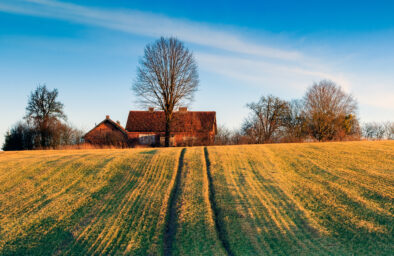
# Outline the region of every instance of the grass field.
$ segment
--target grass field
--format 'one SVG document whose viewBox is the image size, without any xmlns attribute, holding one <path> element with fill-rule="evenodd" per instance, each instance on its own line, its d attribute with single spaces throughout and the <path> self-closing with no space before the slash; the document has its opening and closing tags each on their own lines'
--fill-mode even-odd
<svg viewBox="0 0 394 256">
<path fill-rule="evenodd" d="M 394 255 L 394 142 L 384 141 L 380 142 L 360 142 L 256 145 L 155 149 L 0 152 L 0 255 L 98 255 L 102 254 L 161 255 Z"/>
</svg>

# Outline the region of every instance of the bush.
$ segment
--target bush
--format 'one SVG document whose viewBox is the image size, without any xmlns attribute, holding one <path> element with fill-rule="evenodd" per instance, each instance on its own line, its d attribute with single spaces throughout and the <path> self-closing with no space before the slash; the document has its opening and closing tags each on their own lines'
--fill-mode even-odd
<svg viewBox="0 0 394 256">
<path fill-rule="evenodd" d="M 77 145 L 83 142 L 82 135 L 83 137 L 83 132 L 66 124 L 59 122 L 49 127 L 45 132 L 45 136 L 47 147 L 42 148 L 42 132 L 25 122 L 19 122 L 11 128 L 5 135 L 5 141 L 2 148 L 5 151 L 21 150 L 44 149 L 55 149 L 67 145 Z"/>
<path fill-rule="evenodd" d="M 27 124 L 22 122 L 19 122 L 6 133 L 5 137 L 5 141 L 2 148 L 4 151 L 25 150 L 33 149 L 37 135 L 35 130 Z"/>
</svg>

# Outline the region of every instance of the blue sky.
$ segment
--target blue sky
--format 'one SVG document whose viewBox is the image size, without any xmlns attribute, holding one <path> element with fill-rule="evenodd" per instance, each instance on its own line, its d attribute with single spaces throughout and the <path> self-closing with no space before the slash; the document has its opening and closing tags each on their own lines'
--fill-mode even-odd
<svg viewBox="0 0 394 256">
<path fill-rule="evenodd" d="M 194 110 L 216 110 L 218 124 L 224 124 L 231 128 L 238 128 L 248 113 L 245 104 L 256 100 L 262 95 L 272 94 L 285 99 L 301 98 L 312 83 L 324 79 L 330 79 L 342 86 L 347 92 L 352 93 L 359 103 L 359 116 L 362 121 L 385 121 L 394 120 L 394 3 L 390 1 L 331 1 L 135 1 L 113 1 L 0 0 L 0 105 L 2 120 L 0 124 L 0 144 L 2 144 L 5 131 L 23 117 L 29 93 L 40 83 L 46 83 L 48 87 L 58 89 L 70 123 L 87 131 L 108 115 L 124 124 L 129 110 L 140 108 L 130 89 L 135 76 L 136 67 L 146 45 L 161 36 L 176 36 L 194 52 L 200 70 L 200 87 L 190 108 Z"/>
</svg>

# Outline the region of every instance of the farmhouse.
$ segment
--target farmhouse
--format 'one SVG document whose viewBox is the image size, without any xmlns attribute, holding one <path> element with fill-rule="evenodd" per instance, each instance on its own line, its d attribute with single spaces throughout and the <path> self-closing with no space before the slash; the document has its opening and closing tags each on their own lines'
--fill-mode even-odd
<svg viewBox="0 0 394 256">
<path fill-rule="evenodd" d="M 130 111 L 128 117 L 126 128 L 122 127 L 119 122 L 114 122 L 109 116 L 84 136 L 85 141 L 92 144 L 106 144 L 122 146 L 131 146 L 140 145 L 157 146 L 164 145 L 165 135 L 165 116 L 163 111 L 155 111 L 152 107 L 147 111 Z M 216 113 L 213 111 L 206 112 L 198 111 L 188 111 L 187 108 L 179 108 L 179 110 L 173 113 L 173 116 L 170 133 L 170 144 L 173 146 L 209 145 L 214 143 L 214 139 L 217 131 L 216 120 Z"/>
</svg>

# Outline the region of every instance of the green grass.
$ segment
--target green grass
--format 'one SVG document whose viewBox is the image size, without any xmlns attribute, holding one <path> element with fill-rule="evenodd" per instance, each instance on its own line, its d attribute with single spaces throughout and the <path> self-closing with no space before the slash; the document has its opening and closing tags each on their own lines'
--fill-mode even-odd
<svg viewBox="0 0 394 256">
<path fill-rule="evenodd" d="M 176 217 L 175 236 L 173 247 L 173 255 L 226 255 L 222 247 L 215 231 L 215 227 L 210 206 L 207 175 L 204 159 L 203 148 L 199 147 L 197 148 L 188 148 L 185 153 L 179 188 L 179 192 L 176 198 L 176 203 L 175 208 L 177 211 Z"/>
<path fill-rule="evenodd" d="M 385 141 L 381 142 L 362 142 L 256 145 L 155 149 L 0 152 L 0 255 L 92 255 L 103 254 L 158 255 L 168 254 L 175 255 L 344 255 L 392 255 L 394 248 L 394 142 Z"/>
<path fill-rule="evenodd" d="M 99 150 L 63 152 L 26 152 L 3 154 L 0 160 L 0 219 L 1 223 L 0 238 L 0 255 L 14 255 L 39 254 L 43 255 L 58 254 L 115 254 L 121 252 L 133 254 L 159 254 L 162 250 L 162 242 L 166 211 L 166 203 L 177 165 L 180 149 L 172 149 L 159 151 L 123 150 Z"/>
<path fill-rule="evenodd" d="M 390 255 L 394 250 L 393 221 L 394 207 L 394 142 L 373 143 L 369 142 L 349 143 L 293 144 L 227 147 L 225 151 L 220 147 L 209 148 L 214 179 L 214 185 L 217 189 L 218 204 L 222 211 L 220 218 L 229 234 L 231 248 L 237 255 L 254 254 L 297 255 L 301 254 L 336 255 Z"/>
</svg>

